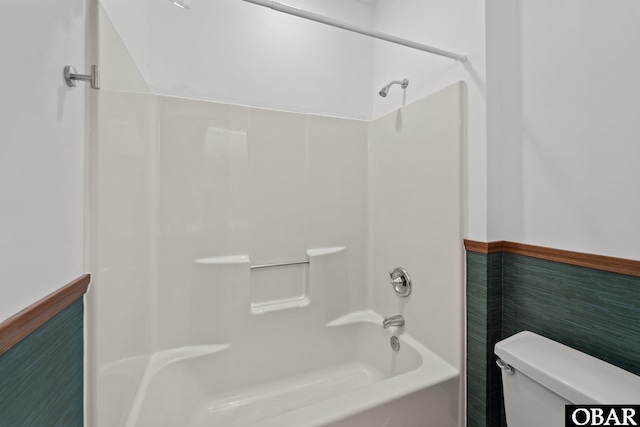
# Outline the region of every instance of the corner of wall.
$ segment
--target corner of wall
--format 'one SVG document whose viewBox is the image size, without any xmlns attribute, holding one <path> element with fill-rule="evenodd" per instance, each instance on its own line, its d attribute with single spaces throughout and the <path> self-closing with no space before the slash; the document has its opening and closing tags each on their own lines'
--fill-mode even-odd
<svg viewBox="0 0 640 427">
<path fill-rule="evenodd" d="M 102 89 L 141 93 L 151 93 L 143 77 L 130 54 L 116 30 L 111 20 L 101 4 L 99 5 L 98 16 L 98 39 L 99 63 L 101 70 L 101 83 Z"/>
</svg>

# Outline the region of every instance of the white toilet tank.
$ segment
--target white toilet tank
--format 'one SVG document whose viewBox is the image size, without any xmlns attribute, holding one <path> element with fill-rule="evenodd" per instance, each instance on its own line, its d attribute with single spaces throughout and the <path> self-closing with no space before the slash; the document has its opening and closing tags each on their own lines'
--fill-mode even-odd
<svg viewBox="0 0 640 427">
<path fill-rule="evenodd" d="M 495 353 L 501 361 L 513 368 L 511 375 L 508 367 L 503 368 L 502 375 L 506 420 L 509 427 L 564 427 L 565 404 L 640 404 L 640 377 L 593 357 L 531 332 L 525 331 L 512 336 L 496 344 Z"/>
</svg>

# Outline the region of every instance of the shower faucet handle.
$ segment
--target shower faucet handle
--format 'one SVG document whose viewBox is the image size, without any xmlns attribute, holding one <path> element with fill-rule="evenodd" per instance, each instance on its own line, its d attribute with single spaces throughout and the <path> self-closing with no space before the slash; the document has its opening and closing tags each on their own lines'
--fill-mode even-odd
<svg viewBox="0 0 640 427">
<path fill-rule="evenodd" d="M 409 296 L 412 290 L 412 284 L 411 279 L 408 273 L 403 267 L 397 267 L 389 273 L 390 277 L 390 283 L 397 294 L 402 297 L 406 297 Z"/>
<path fill-rule="evenodd" d="M 405 280 L 400 276 L 393 278 L 393 277 L 390 272 L 391 279 L 390 282 L 394 289 L 401 288 L 399 287 L 405 286 Z"/>
</svg>

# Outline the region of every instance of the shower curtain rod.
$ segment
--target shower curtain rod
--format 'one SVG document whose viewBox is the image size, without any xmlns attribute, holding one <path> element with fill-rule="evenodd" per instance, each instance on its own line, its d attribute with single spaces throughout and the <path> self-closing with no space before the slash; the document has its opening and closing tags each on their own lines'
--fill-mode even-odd
<svg viewBox="0 0 640 427">
<path fill-rule="evenodd" d="M 310 20 L 372 37 L 426 52 L 442 56 L 453 59 L 462 63 L 466 62 L 467 56 L 440 49 L 384 33 L 352 25 L 329 17 L 293 7 L 270 0 L 243 0 L 243 1 L 270 8 L 274 10 Z"/>
</svg>

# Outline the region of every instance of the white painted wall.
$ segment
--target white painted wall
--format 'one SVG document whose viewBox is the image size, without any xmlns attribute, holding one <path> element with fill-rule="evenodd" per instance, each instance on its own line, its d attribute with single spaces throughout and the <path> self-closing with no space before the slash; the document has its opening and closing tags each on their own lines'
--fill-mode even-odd
<svg viewBox="0 0 640 427">
<path fill-rule="evenodd" d="M 164 0 L 125 1 L 121 0 L 102 0 L 103 5 L 150 88 L 154 93 L 300 112 L 307 112 L 367 119 L 371 114 L 372 61 L 373 43 L 370 38 L 287 15 L 238 0 L 223 0 L 217 1 L 193 0 L 191 10 L 183 10 Z M 353 1 L 332 0 L 320 2 L 309 0 L 292 0 L 289 4 L 367 27 L 372 26 L 373 6 Z"/>
<path fill-rule="evenodd" d="M 54 2 L 38 0 L 27 2 L 4 2 L 0 16 L 0 52 L 3 64 L 0 68 L 0 197 L 2 203 L 0 213 L 0 322 L 10 317 L 83 273 L 84 134 L 84 88 L 68 89 L 61 76 L 65 65 L 70 64 L 82 71 L 84 67 L 84 46 L 85 12 L 83 0 L 62 0 Z"/>
<path fill-rule="evenodd" d="M 487 225 L 487 196 L 486 165 L 487 151 L 486 124 L 485 24 L 484 2 L 472 0 L 406 0 L 401 3 L 393 0 L 381 0 L 374 9 L 375 28 L 381 31 L 468 56 L 468 62 L 464 65 L 449 59 L 380 41 L 374 42 L 373 87 L 373 113 L 375 118 L 394 110 L 404 104 L 412 102 L 458 81 L 465 81 L 468 93 L 468 145 L 467 149 L 468 223 L 467 237 L 476 240 L 485 240 Z M 398 86 L 393 87 L 385 99 L 377 95 L 380 89 L 390 81 L 409 77 L 410 83 L 404 94 Z"/>
<path fill-rule="evenodd" d="M 493 145 L 489 146 L 490 229 L 489 240 L 500 239 L 640 260 L 640 169 L 637 164 L 640 157 L 640 59 L 634 54 L 640 50 L 640 3 L 632 0 L 605 2 L 595 0 L 539 1 L 488 0 L 489 135 Z"/>
</svg>

